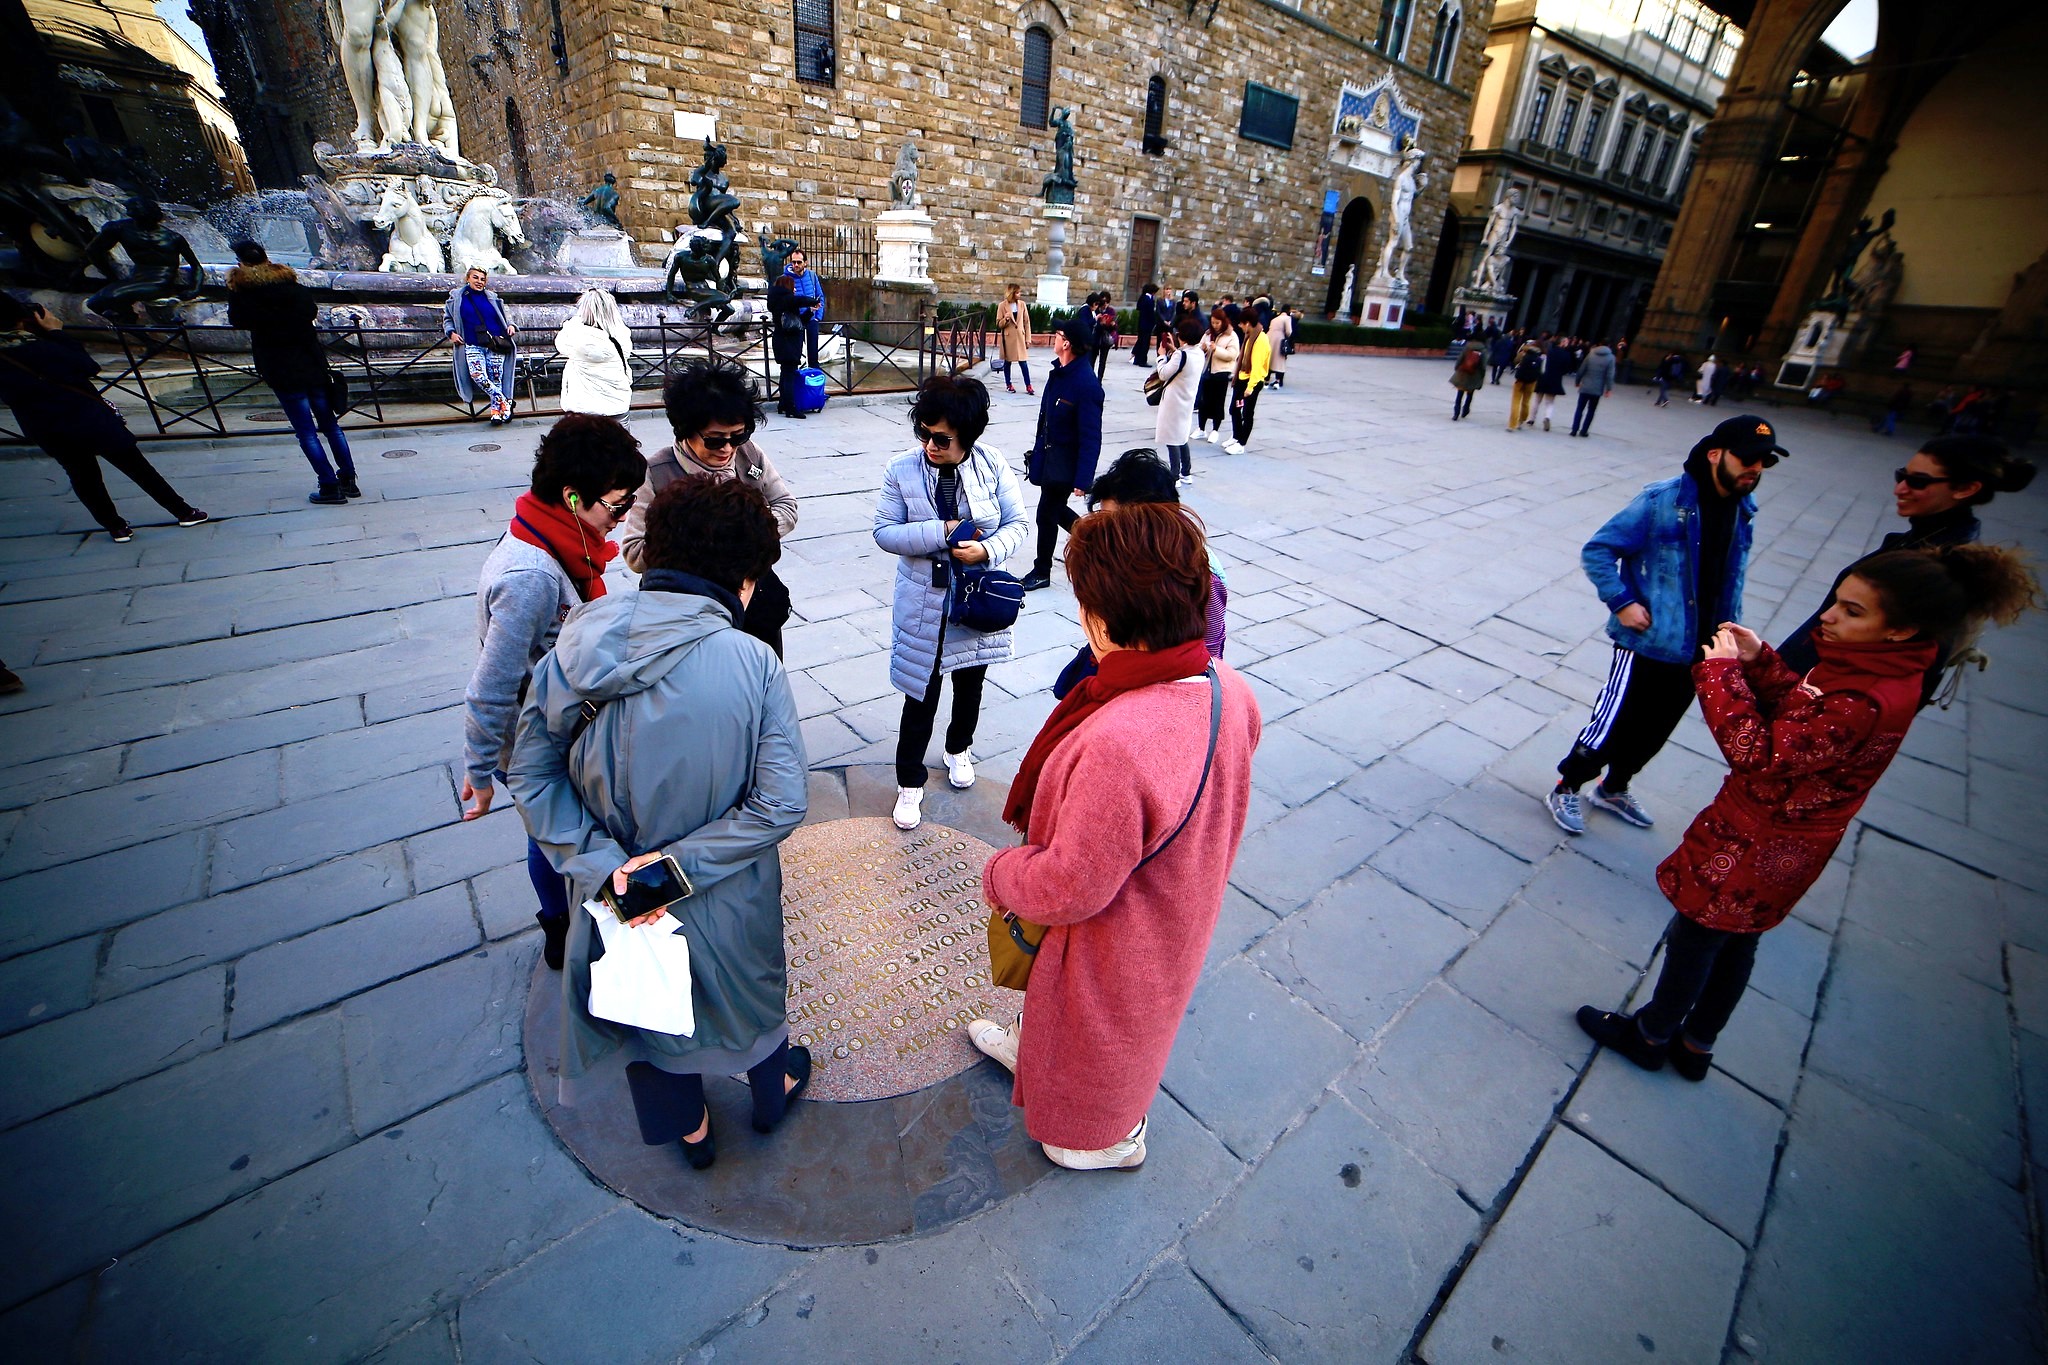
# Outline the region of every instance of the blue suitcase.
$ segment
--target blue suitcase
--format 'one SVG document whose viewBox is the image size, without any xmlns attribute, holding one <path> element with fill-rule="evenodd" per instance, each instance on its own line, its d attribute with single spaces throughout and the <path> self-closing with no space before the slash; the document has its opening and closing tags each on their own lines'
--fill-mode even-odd
<svg viewBox="0 0 2048 1365">
<path fill-rule="evenodd" d="M 825 407 L 827 399 L 827 378 L 823 371 L 812 367 L 805 367 L 797 371 L 798 388 L 795 401 L 799 412 L 810 413 L 821 411 Z"/>
</svg>

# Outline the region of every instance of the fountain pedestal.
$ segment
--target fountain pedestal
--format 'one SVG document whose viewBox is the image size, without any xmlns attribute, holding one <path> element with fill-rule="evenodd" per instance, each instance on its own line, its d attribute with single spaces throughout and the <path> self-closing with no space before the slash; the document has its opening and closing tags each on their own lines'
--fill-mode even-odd
<svg viewBox="0 0 2048 1365">
<path fill-rule="evenodd" d="M 1064 273 L 1067 224 L 1074 219 L 1073 205 L 1048 203 L 1042 206 L 1041 215 L 1048 223 L 1046 272 L 1037 276 L 1034 302 L 1038 305 L 1058 309 L 1069 307 L 1068 278 Z"/>
</svg>

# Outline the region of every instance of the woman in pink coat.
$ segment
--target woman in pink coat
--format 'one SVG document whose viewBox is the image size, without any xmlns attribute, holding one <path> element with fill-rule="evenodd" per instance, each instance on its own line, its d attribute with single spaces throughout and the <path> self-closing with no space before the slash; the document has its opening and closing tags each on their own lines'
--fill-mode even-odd
<svg viewBox="0 0 2048 1365">
<path fill-rule="evenodd" d="M 1049 928 L 1034 960 L 1024 1005 L 1031 1029 L 976 1019 L 968 1027 L 973 1043 L 1016 1073 L 1012 1101 L 1024 1107 L 1027 1130 L 1056 1164 L 1077 1170 L 1134 1168 L 1144 1161 L 1146 1116 L 1204 961 L 1246 819 L 1253 754 L 1262 730 L 1255 698 L 1238 673 L 1209 659 L 1203 636 L 1210 579 L 1205 539 L 1198 520 L 1178 506 L 1138 504 L 1093 513 L 1076 524 L 1066 552 L 1067 571 L 1099 670 L 1061 701 L 1030 748 L 1014 783 L 1004 817 L 1026 833 L 1025 845 L 995 854 L 982 880 L 990 905 Z"/>
</svg>

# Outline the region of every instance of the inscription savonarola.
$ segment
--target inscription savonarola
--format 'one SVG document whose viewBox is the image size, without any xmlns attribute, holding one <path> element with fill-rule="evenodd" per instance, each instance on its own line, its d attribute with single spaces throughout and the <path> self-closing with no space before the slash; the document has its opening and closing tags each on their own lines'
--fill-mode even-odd
<svg viewBox="0 0 2048 1365">
<path fill-rule="evenodd" d="M 884 819 L 859 819 L 802 827 L 785 843 L 783 908 L 788 950 L 790 1040 L 811 1048 L 819 1066 L 812 1093 L 823 1099 L 872 1099 L 921 1088 L 962 1070 L 977 1058 L 960 1029 L 973 1017 L 1014 1015 L 1021 997 L 989 983 L 980 872 L 993 849 L 974 837 L 932 824 L 906 834 Z"/>
</svg>

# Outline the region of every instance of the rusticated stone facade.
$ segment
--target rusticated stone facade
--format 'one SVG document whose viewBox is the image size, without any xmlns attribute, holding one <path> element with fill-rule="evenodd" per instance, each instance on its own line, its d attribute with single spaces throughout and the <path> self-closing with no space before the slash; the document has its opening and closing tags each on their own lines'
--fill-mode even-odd
<svg viewBox="0 0 2048 1365">
<path fill-rule="evenodd" d="M 931 265 L 942 298 L 988 300 L 1011 280 L 1026 284 L 1045 268 L 1039 185 L 1052 164 L 1052 133 L 1023 125 L 1027 30 L 1051 37 L 1047 107 L 1073 106 L 1079 188 L 1066 262 L 1075 297 L 1103 287 L 1128 303 L 1147 278 L 1213 295 L 1267 291 L 1317 317 L 1336 303 L 1346 264 L 1357 264 L 1360 294 L 1385 238 L 1383 204 L 1394 139 L 1410 126 L 1428 157 L 1408 273 L 1419 299 L 1432 266 L 1492 9 L 1491 0 L 1330 0 L 1302 9 L 1274 0 L 1114 0 L 1098 5 L 967 1 L 943 8 L 868 0 L 738 0 L 718 6 L 599 0 L 522 0 L 516 102 L 522 98 L 530 160 L 551 128 L 534 181 L 571 191 L 615 169 L 625 199 L 620 215 L 651 261 L 680 221 L 702 145 L 677 126 L 713 114 L 748 225 L 867 225 L 889 204 L 888 177 L 902 141 L 916 138 L 924 157 L 920 190 L 939 227 Z M 465 78 L 455 92 L 464 150 L 516 182 L 500 89 L 480 92 Z M 1290 148 L 1239 135 L 1250 81 L 1298 101 Z M 828 13 L 834 83 L 797 80 L 797 10 L 803 10 L 816 51 L 818 15 Z M 452 81 L 471 75 L 459 45 L 489 38 L 492 24 L 464 23 L 454 0 L 441 0 L 444 61 Z M 1164 82 L 1156 155 L 1146 151 L 1148 85 Z M 1327 198 L 1334 196 L 1326 274 L 1312 273 Z M 327 92 L 325 137 L 337 139 L 348 114 Z M 1131 255 L 1156 230 L 1157 260 L 1149 271 Z M 215 0 L 251 8 L 306 0 Z M 552 56 L 557 13 L 563 63 Z"/>
</svg>

